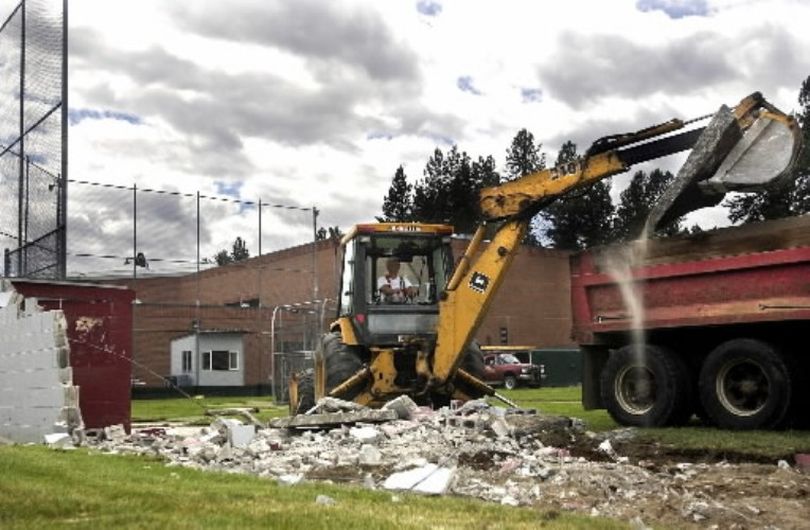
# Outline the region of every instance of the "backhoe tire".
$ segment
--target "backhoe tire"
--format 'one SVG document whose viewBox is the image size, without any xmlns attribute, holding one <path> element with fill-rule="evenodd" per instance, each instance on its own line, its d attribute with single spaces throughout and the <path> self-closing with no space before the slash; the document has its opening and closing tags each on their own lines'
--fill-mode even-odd
<svg viewBox="0 0 810 530">
<path fill-rule="evenodd" d="M 692 386 L 686 365 L 674 353 L 654 345 L 643 345 L 640 356 L 636 351 L 636 346 L 629 345 L 619 349 L 610 356 L 601 374 L 601 394 L 602 400 L 612 418 L 621 425 L 645 427 L 657 427 L 685 423 L 692 414 Z"/>
<path fill-rule="evenodd" d="M 515 376 L 513 375 L 506 375 L 504 378 L 504 388 L 510 390 L 514 390 L 517 386 L 517 380 Z"/>
<path fill-rule="evenodd" d="M 361 369 L 363 364 L 357 347 L 348 346 L 342 342 L 342 334 L 333 332 L 323 336 L 323 350 L 326 375 L 326 389 L 327 394 L 354 375 L 357 371 Z M 347 394 L 343 395 L 340 399 L 351 400 L 360 392 L 361 388 L 357 387 Z"/>
<path fill-rule="evenodd" d="M 314 378 L 314 370 L 310 368 L 298 373 L 298 403 L 292 404 L 291 409 L 296 415 L 305 413 L 315 405 Z"/>
<path fill-rule="evenodd" d="M 770 429 L 782 426 L 790 411 L 792 395 L 795 391 L 791 378 L 789 363 L 790 359 L 771 344 L 756 339 L 733 339 L 721 344 L 711 352 L 704 361 L 699 378 L 699 394 L 706 413 L 719 427 L 730 429 Z"/>
</svg>

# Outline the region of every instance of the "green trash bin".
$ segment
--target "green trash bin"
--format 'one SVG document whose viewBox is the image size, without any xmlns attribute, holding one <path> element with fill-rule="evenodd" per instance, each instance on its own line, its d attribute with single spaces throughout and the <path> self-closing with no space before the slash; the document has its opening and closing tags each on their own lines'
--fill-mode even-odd
<svg viewBox="0 0 810 530">
<path fill-rule="evenodd" d="M 549 348 L 545 349 L 534 349 L 529 354 L 529 360 L 532 364 L 545 366 L 545 378 L 543 382 L 543 386 L 548 387 L 563 387 L 580 385 L 582 382 L 582 356 L 579 348 Z"/>
</svg>

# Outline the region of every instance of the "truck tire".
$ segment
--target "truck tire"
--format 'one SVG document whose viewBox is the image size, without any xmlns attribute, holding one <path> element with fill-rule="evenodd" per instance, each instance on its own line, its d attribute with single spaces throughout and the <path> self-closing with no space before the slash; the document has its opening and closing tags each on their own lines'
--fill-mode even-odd
<svg viewBox="0 0 810 530">
<path fill-rule="evenodd" d="M 767 429 L 781 426 L 790 409 L 793 387 L 787 358 L 771 344 L 755 339 L 733 339 L 721 344 L 707 356 L 700 371 L 699 382 L 699 393 L 703 407 L 710 418 L 721 428 L 736 429 Z"/>
<path fill-rule="evenodd" d="M 327 394 L 355 374 L 363 365 L 358 348 L 344 344 L 340 333 L 333 332 L 326 334 L 322 337 L 322 344 L 326 377 L 326 389 Z M 360 392 L 361 388 L 356 388 L 348 394 L 343 395 L 340 399 L 351 400 Z"/>
<path fill-rule="evenodd" d="M 514 390 L 517 386 L 517 380 L 515 376 L 513 375 L 506 375 L 504 378 L 504 387 L 509 390 Z"/>
<path fill-rule="evenodd" d="M 651 345 L 643 346 L 642 355 L 637 355 L 635 346 L 629 345 L 619 349 L 610 356 L 601 374 L 601 397 L 610 415 L 617 423 L 630 426 L 655 427 L 684 423 L 692 415 L 691 386 L 687 366 L 674 353 L 659 347 Z"/>
<path fill-rule="evenodd" d="M 295 415 L 305 413 L 315 405 L 314 378 L 314 370 L 310 368 L 302 371 L 297 374 L 298 382 L 298 403 L 294 404 L 291 403 L 291 409 Z"/>
</svg>

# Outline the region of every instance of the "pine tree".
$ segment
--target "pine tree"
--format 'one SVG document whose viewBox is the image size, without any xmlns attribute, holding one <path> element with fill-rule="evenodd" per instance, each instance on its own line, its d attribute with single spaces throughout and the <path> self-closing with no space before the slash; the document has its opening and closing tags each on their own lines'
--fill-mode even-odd
<svg viewBox="0 0 810 530">
<path fill-rule="evenodd" d="M 506 151 L 506 167 L 507 171 L 506 180 L 512 180 L 536 172 L 545 168 L 546 164 L 545 153 L 540 153 L 541 143 L 535 144 L 534 136 L 524 128 L 519 131 L 514 138 L 510 147 Z"/>
<path fill-rule="evenodd" d="M 542 213 L 544 222 L 547 226 L 545 236 L 555 248 L 571 250 L 576 250 L 608 243 L 611 239 L 612 218 L 615 210 L 610 197 L 610 186 L 608 179 L 604 179 L 583 190 L 570 193 L 560 198 L 548 206 Z M 567 141 L 561 148 L 556 161 L 557 166 L 577 159 L 577 148 L 573 142 Z"/>
<path fill-rule="evenodd" d="M 642 171 L 637 171 L 633 176 L 628 187 L 620 194 L 620 198 L 613 222 L 613 239 L 621 241 L 627 241 L 635 239 L 640 236 L 651 210 L 668 187 L 674 176 L 670 171 L 663 172 L 659 169 L 655 169 L 648 174 Z M 680 231 L 681 219 L 676 219 L 658 232 L 668 235 L 672 235 Z"/>
<path fill-rule="evenodd" d="M 478 208 L 479 200 L 478 193 L 482 187 L 496 185 L 500 179 L 492 156 L 480 157 L 474 162 L 466 152 L 460 150 L 454 145 L 446 155 L 440 149 L 436 149 L 426 165 L 423 178 L 414 185 L 413 204 L 413 219 L 422 222 L 436 222 L 452 224 L 458 233 L 471 233 L 482 221 Z"/>
<path fill-rule="evenodd" d="M 411 221 L 413 214 L 413 205 L 412 192 L 413 186 L 407 182 L 407 177 L 401 164 L 396 171 L 387 195 L 384 199 L 382 207 L 382 217 L 378 218 L 379 221 L 396 222 Z"/>
</svg>

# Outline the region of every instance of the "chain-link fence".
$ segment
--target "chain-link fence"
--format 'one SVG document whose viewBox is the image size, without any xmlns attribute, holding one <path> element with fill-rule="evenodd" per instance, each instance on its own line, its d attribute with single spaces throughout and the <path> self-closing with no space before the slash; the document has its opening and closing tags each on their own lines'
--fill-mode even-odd
<svg viewBox="0 0 810 530">
<path fill-rule="evenodd" d="M 182 191 L 177 189 L 157 189 L 70 180 L 71 193 L 69 201 L 67 275 L 71 278 L 96 278 L 145 277 L 189 274 L 274 251 L 312 242 L 315 237 L 314 225 L 318 211 L 313 207 L 274 203 L 262 199 L 246 200 L 231 196 Z M 233 248 L 237 238 L 244 244 L 237 249 Z M 303 268 L 312 275 L 311 261 Z"/>
<path fill-rule="evenodd" d="M 0 27 L 0 205 L 0 246 L 4 254 L 4 272 L 5 276 L 57 278 L 64 278 L 66 245 L 65 218 L 66 186 L 62 185 L 66 166 L 67 109 L 66 62 L 65 58 L 66 42 L 64 3 L 58 0 L 23 0 L 11 6 Z"/>
</svg>

